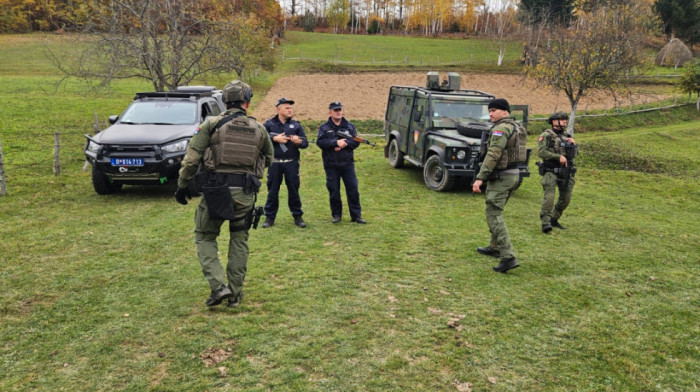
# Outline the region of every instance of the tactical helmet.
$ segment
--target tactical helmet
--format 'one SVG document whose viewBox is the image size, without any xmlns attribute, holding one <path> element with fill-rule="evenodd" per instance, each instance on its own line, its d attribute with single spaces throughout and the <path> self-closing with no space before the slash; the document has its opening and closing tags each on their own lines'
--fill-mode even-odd
<svg viewBox="0 0 700 392">
<path fill-rule="evenodd" d="M 568 114 L 562 111 L 558 111 L 554 113 L 548 118 L 548 123 L 551 125 L 553 125 L 553 120 L 557 119 L 561 120 L 562 119 L 568 120 L 569 118 Z"/>
<path fill-rule="evenodd" d="M 224 87 L 223 92 L 223 100 L 225 103 L 234 102 L 249 102 L 252 98 L 253 94 L 252 90 L 249 85 L 239 80 L 235 80 L 230 82 Z"/>
</svg>

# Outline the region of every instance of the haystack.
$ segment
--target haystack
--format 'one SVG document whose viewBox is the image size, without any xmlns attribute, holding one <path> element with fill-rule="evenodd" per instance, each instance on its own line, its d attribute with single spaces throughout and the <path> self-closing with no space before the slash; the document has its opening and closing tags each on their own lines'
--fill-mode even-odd
<svg viewBox="0 0 700 392">
<path fill-rule="evenodd" d="M 687 62 L 692 61 L 693 57 L 690 50 L 683 42 L 676 38 L 673 38 L 670 42 L 663 47 L 656 57 L 655 64 L 661 66 L 676 67 L 682 66 Z"/>
</svg>

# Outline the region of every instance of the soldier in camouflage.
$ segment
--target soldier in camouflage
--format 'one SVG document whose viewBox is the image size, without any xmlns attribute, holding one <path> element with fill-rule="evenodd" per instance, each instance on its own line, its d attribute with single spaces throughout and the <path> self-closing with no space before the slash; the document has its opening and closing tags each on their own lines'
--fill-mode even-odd
<svg viewBox="0 0 700 392">
<path fill-rule="evenodd" d="M 574 176 L 575 170 L 573 166 L 573 160 L 576 154 L 576 145 L 572 136 L 565 133 L 569 116 L 565 113 L 560 111 L 554 113 L 549 117 L 548 121 L 552 128 L 544 131 L 538 138 L 538 156 L 543 159 L 543 163 L 538 163 L 542 177 L 541 183 L 544 195 L 540 215 L 543 233 L 550 233 L 555 226 L 560 229 L 566 229 L 558 221 L 570 203 L 575 182 Z M 559 200 L 554 204 L 555 194 L 559 186 Z"/>
<path fill-rule="evenodd" d="M 501 259 L 499 265 L 494 267 L 494 271 L 504 273 L 519 266 L 512 247 L 503 214 L 504 208 L 512 192 L 517 188 L 519 180 L 519 170 L 516 162 L 508 162 L 513 159 L 513 149 L 526 147 L 518 145 L 516 134 L 516 125 L 514 117 L 510 117 L 510 106 L 506 99 L 495 99 L 488 104 L 490 120 L 494 125 L 491 130 L 485 159 L 473 184 L 473 191 L 480 194 L 482 184 L 486 182 L 485 198 L 487 223 L 491 234 L 490 246 L 477 248 L 477 253 Z"/>
<path fill-rule="evenodd" d="M 233 209 L 229 223 L 230 235 L 226 273 L 219 260 L 217 238 L 224 220 L 211 218 L 211 212 L 216 209 L 216 204 L 208 205 L 206 197 L 201 200 L 195 214 L 195 241 L 202 271 L 210 286 L 211 293 L 206 302 L 206 306 L 216 306 L 228 298 L 227 307 L 237 307 L 241 301 L 243 284 L 247 269 L 249 228 L 257 191 L 265 168 L 271 165 L 273 157 L 273 146 L 265 127 L 253 118 L 246 115 L 253 92 L 246 83 L 236 80 L 227 84 L 223 92 L 223 98 L 228 110 L 216 117 L 205 120 L 189 143 L 179 174 L 178 185 L 175 197 L 180 204 L 187 204 L 187 198 L 191 198 L 189 183 L 196 176 L 205 176 L 211 184 L 223 190 L 229 208 L 232 200 Z M 196 174 L 201 163 L 204 173 Z M 230 194 L 231 202 L 227 198 L 226 186 Z"/>
</svg>

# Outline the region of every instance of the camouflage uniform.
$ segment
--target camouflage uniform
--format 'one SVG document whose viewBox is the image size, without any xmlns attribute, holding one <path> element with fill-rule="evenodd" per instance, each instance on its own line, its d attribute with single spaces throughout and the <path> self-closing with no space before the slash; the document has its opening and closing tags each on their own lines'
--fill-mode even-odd
<svg viewBox="0 0 700 392">
<path fill-rule="evenodd" d="M 515 257 L 503 215 L 504 208 L 511 194 L 517 187 L 519 180 L 519 171 L 517 167 L 500 170 L 495 169 L 505 151 L 506 145 L 514 132 L 514 117 L 508 116 L 496 122 L 491 131 L 486 157 L 476 178 L 487 183 L 485 194 L 487 224 L 491 233 L 490 248 L 500 253 L 501 260 L 507 260 Z"/>
<path fill-rule="evenodd" d="M 195 214 L 195 241 L 197 248 L 199 261 L 204 275 L 208 281 L 212 291 L 219 290 L 226 287 L 228 278 L 228 285 L 233 294 L 231 298 L 238 298 L 242 291 L 243 282 L 246 274 L 248 254 L 248 229 L 245 225 L 245 218 L 254 206 L 256 194 L 252 192 L 247 194 L 242 187 L 229 187 L 233 201 L 235 214 L 234 219 L 230 221 L 230 237 L 228 253 L 228 263 L 226 267 L 226 276 L 218 257 L 218 245 L 216 240 L 220 233 L 220 228 L 224 221 L 210 218 L 206 202 L 203 197 Z M 236 113 L 246 114 L 245 110 L 234 108 L 227 111 L 214 118 L 209 118 L 202 123 L 197 134 L 191 139 L 179 174 L 178 187 L 185 188 L 195 175 L 207 148 L 211 145 L 212 131 L 221 119 Z M 255 122 L 262 136 L 253 160 L 258 159 L 258 164 L 227 171 L 231 173 L 244 174 L 251 174 L 260 179 L 263 175 L 263 158 L 265 167 L 270 167 L 273 157 L 273 145 L 265 128 L 261 123 Z M 215 132 L 222 132 L 222 126 Z M 262 153 L 262 157 L 257 156 Z"/>
<path fill-rule="evenodd" d="M 561 216 L 570 203 L 575 182 L 574 176 L 570 177 L 567 188 L 564 190 L 560 189 L 558 202 L 554 204 L 555 195 L 558 185 L 557 181 L 558 177 L 554 170 L 560 166 L 560 157 L 566 154 L 561 144 L 566 142 L 566 138 L 572 136 L 564 134 L 564 130 L 548 129 L 541 134 L 538 139 L 538 156 L 543 159 L 544 174 L 541 181 L 544 193 L 540 216 L 543 227 L 550 226 L 552 221 L 557 221 Z"/>
</svg>

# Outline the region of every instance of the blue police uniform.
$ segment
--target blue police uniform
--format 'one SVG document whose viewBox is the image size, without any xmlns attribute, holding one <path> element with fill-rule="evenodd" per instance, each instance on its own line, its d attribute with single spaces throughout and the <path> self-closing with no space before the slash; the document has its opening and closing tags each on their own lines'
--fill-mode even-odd
<svg viewBox="0 0 700 392">
<path fill-rule="evenodd" d="M 343 117 L 338 126 L 330 119 L 319 127 L 317 144 L 322 151 L 322 156 L 326 178 L 326 185 L 329 192 L 329 196 L 331 213 L 334 218 L 342 216 L 342 204 L 340 192 L 340 179 L 344 182 L 351 220 L 362 219 L 358 182 L 354 166 L 354 150 L 360 145 L 355 140 L 346 139 L 348 146 L 336 152 L 337 142 L 341 137 L 337 136 L 337 132 L 343 132 L 355 137 L 357 133 L 355 126 Z"/>
<path fill-rule="evenodd" d="M 303 216 L 301 200 L 299 194 L 300 181 L 299 168 L 300 149 L 307 148 L 309 144 L 302 126 L 297 120 L 288 119 L 284 124 L 280 120 L 278 115 L 266 121 L 264 125 L 268 132 L 271 139 L 278 134 L 284 134 L 288 136 L 297 135 L 303 140 L 299 146 L 289 141 L 283 145 L 273 141 L 274 151 L 274 157 L 273 164 L 268 168 L 267 180 L 268 195 L 264 209 L 267 220 L 275 220 L 279 205 L 278 197 L 281 184 L 284 179 L 288 192 L 288 206 L 292 215 L 296 218 Z"/>
</svg>

